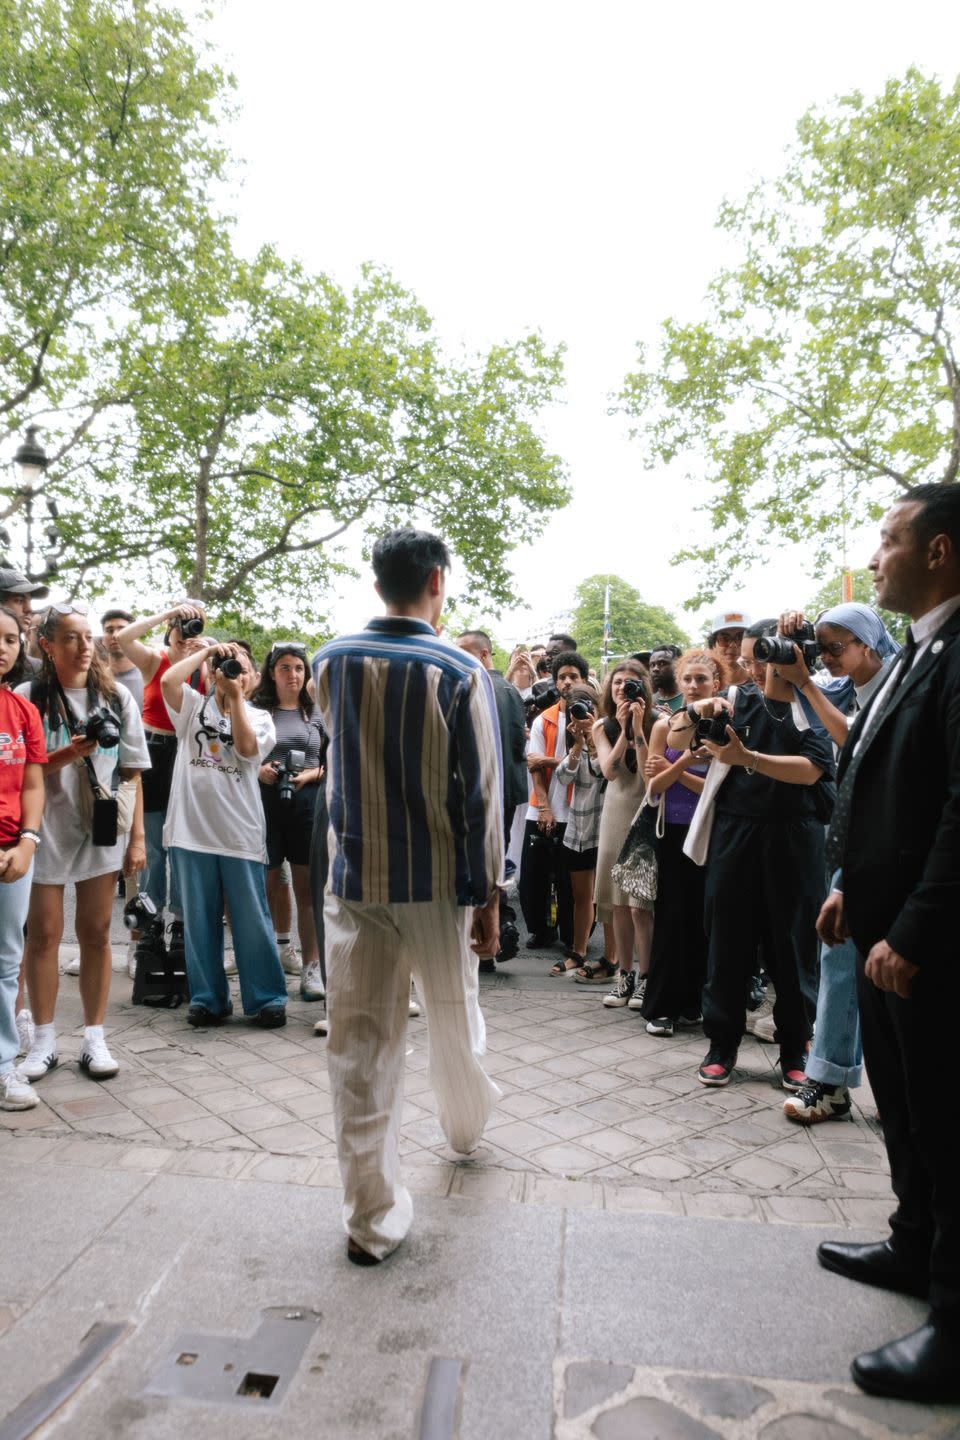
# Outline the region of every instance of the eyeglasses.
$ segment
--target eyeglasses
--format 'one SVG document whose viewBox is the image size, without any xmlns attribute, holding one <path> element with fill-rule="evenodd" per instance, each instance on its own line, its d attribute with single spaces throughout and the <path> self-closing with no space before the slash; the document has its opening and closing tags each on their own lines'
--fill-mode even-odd
<svg viewBox="0 0 960 1440">
<path fill-rule="evenodd" d="M 59 615 L 66 616 L 74 613 L 85 616 L 89 613 L 89 608 L 87 604 L 81 601 L 72 601 L 68 602 L 59 602 L 51 604 L 48 609 Z"/>
<path fill-rule="evenodd" d="M 291 654 L 301 658 L 305 658 L 307 648 L 305 643 L 296 641 L 280 641 L 271 646 L 270 657 L 273 661 L 285 654 Z"/>
<path fill-rule="evenodd" d="M 837 659 L 841 657 L 845 650 L 854 641 L 852 639 L 845 642 L 817 642 L 817 649 L 819 654 L 825 654 Z"/>
</svg>

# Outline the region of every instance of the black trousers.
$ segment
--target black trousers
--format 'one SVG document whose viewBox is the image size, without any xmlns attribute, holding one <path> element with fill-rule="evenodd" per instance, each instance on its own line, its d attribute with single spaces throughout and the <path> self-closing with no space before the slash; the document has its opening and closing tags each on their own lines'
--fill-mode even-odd
<svg viewBox="0 0 960 1440">
<path fill-rule="evenodd" d="M 683 847 L 688 831 L 688 826 L 667 823 L 657 848 L 658 878 L 650 967 L 642 1012 L 645 1019 L 695 1017 L 701 1013 L 701 995 L 707 970 L 707 941 L 704 925 L 705 870 L 683 854 Z"/>
<path fill-rule="evenodd" d="M 716 811 L 706 869 L 704 916 L 708 942 L 707 979 L 703 994 L 704 1030 L 710 1040 L 728 1053 L 736 1050 L 745 1029 L 745 1000 L 759 945 L 776 990 L 774 1017 L 781 1055 L 796 1060 L 813 1034 L 818 986 L 819 955 L 815 924 L 824 896 L 824 827 L 814 819 L 761 820 Z"/>
<path fill-rule="evenodd" d="M 890 1220 L 894 1245 L 908 1260 L 924 1269 L 929 1263 L 931 1312 L 936 1323 L 960 1332 L 960 1146 L 957 1139 L 953 1065 L 960 1000 L 960 982 L 954 939 L 926 957 L 907 1000 L 880 990 L 865 976 L 865 958 L 858 957 L 858 989 L 864 1058 L 881 1119 L 897 1207 Z"/>
<path fill-rule="evenodd" d="M 555 885 L 557 898 L 557 927 L 562 941 L 566 946 L 573 943 L 573 911 L 572 894 L 566 863 L 566 853 L 562 844 L 566 824 L 556 824 L 548 840 L 538 828 L 535 820 L 526 822 L 518 885 L 518 896 L 525 923 L 531 935 L 548 935 L 552 933 L 549 914 L 551 879 Z"/>
<path fill-rule="evenodd" d="M 313 903 L 314 925 L 317 937 L 321 975 L 326 988 L 324 897 L 328 874 L 328 827 L 329 823 L 324 786 L 322 782 L 318 787 L 313 817 L 309 862 L 311 891 Z"/>
</svg>

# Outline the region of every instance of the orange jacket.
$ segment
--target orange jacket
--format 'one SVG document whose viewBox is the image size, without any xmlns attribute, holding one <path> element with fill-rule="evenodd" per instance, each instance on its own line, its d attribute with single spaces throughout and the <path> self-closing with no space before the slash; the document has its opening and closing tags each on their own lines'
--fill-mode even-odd
<svg viewBox="0 0 960 1440">
<path fill-rule="evenodd" d="M 543 725 L 545 745 L 544 753 L 552 758 L 555 754 L 559 728 L 558 722 L 561 705 L 557 704 L 543 712 L 540 717 Z M 532 788 L 529 803 L 533 806 L 538 806 L 536 791 Z M 571 800 L 574 786 L 572 781 L 567 788 L 567 804 Z"/>
</svg>

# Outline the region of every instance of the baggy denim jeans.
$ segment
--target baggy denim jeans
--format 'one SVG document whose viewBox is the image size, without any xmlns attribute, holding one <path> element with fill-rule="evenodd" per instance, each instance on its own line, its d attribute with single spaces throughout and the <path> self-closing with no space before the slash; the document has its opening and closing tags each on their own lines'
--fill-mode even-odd
<svg viewBox="0 0 960 1440">
<path fill-rule="evenodd" d="M 19 1040 L 16 1028 L 15 1013 L 19 974 L 24 946 L 23 928 L 26 920 L 32 883 L 33 866 L 32 861 L 30 868 L 20 880 L 0 884 L 0 1074 L 13 1069 L 19 1050 Z"/>
<path fill-rule="evenodd" d="M 862 1081 L 862 1052 L 857 989 L 857 952 L 852 940 L 848 939 L 836 947 L 822 946 L 815 1035 L 805 1066 L 807 1077 L 830 1087 L 843 1086 L 855 1089 Z M 839 871 L 832 876 L 831 889 L 835 887 L 839 876 Z"/>
</svg>

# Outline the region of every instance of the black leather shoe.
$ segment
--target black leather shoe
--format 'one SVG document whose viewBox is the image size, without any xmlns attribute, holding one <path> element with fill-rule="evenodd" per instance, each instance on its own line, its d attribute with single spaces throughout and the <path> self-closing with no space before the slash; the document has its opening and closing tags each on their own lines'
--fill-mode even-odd
<svg viewBox="0 0 960 1440">
<path fill-rule="evenodd" d="M 891 1398 L 932 1403 L 951 1403 L 960 1401 L 960 1332 L 947 1332 L 927 1322 L 915 1331 L 876 1350 L 856 1357 L 851 1366 L 852 1378 L 867 1393 Z"/>
<path fill-rule="evenodd" d="M 286 1005 L 269 1005 L 265 1007 L 253 1017 L 253 1022 L 262 1028 L 280 1028 L 287 1024 Z"/>
<path fill-rule="evenodd" d="M 894 1249 L 890 1241 L 870 1243 L 824 1242 L 818 1246 L 817 1257 L 823 1267 L 846 1277 L 881 1288 L 918 1297 L 922 1299 L 928 1296 L 929 1282 L 927 1274 L 904 1260 Z"/>
<path fill-rule="evenodd" d="M 191 1026 L 202 1028 L 212 1028 L 224 1025 L 232 1014 L 232 1003 L 225 1012 L 218 1014 L 207 1009 L 201 1005 L 191 1005 L 188 1010 L 187 1019 Z"/>
</svg>

